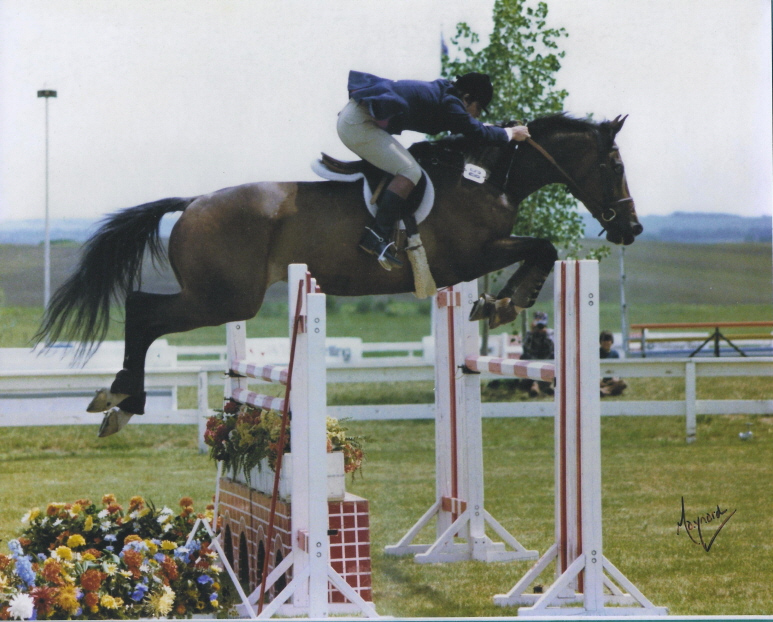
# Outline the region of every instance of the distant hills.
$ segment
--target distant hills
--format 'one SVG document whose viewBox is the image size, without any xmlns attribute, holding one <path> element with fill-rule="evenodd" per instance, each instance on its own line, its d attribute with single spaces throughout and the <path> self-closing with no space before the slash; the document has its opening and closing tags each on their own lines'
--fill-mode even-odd
<svg viewBox="0 0 773 622">
<path fill-rule="evenodd" d="M 646 216 L 639 218 L 645 230 L 640 238 L 657 241 L 708 244 L 717 243 L 768 242 L 772 240 L 773 220 L 770 216 L 746 217 L 723 213 L 675 212 L 666 216 Z M 0 221 L 0 243 L 34 245 L 44 241 L 44 220 Z M 66 240 L 83 243 L 96 229 L 100 219 L 73 218 L 69 219 L 52 219 L 50 226 L 51 241 Z M 601 226 L 583 209 L 583 220 L 587 238 L 595 238 Z M 179 213 L 164 217 L 161 224 L 161 237 L 168 237 Z"/>
<path fill-rule="evenodd" d="M 639 217 L 644 232 L 639 239 L 667 242 L 696 243 L 703 244 L 752 242 L 770 242 L 773 238 L 773 220 L 772 216 L 746 217 L 723 213 L 689 212 L 675 212 L 669 215 L 663 216 L 656 215 Z M 583 215 L 586 237 L 594 238 L 600 229 L 598 222 L 588 213 L 584 211 Z"/>
</svg>

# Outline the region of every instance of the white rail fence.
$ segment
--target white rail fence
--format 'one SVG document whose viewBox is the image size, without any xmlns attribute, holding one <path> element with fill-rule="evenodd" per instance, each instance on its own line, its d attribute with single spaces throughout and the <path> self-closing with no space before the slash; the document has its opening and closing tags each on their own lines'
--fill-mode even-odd
<svg viewBox="0 0 773 622">
<path fill-rule="evenodd" d="M 100 415 L 84 413 L 85 402 L 97 388 L 109 386 L 120 364 L 123 344 L 110 342 L 104 344 L 84 368 L 69 367 L 63 356 L 41 356 L 22 348 L 0 348 L 0 427 L 16 426 L 98 424 Z M 601 362 L 601 375 L 628 378 L 684 378 L 685 400 L 618 400 L 602 401 L 602 416 L 641 416 L 660 415 L 685 417 L 687 441 L 695 440 L 697 415 L 773 414 L 773 399 L 749 400 L 697 400 L 697 378 L 740 377 L 773 377 L 773 357 L 750 358 L 608 359 Z M 218 346 L 170 346 L 162 340 L 149 351 L 146 378 L 148 394 L 148 414 L 134 419 L 132 423 L 153 424 L 198 424 L 201 437 L 207 416 L 211 413 L 208 403 L 209 385 L 220 386 L 224 378 L 224 366 Z M 332 338 L 328 340 L 327 383 L 350 383 L 434 381 L 434 350 L 431 336 L 420 342 L 368 344 L 354 338 Z M 434 404 L 328 406 L 330 416 L 363 420 L 422 419 L 434 418 Z M 483 417 L 527 417 L 554 416 L 553 402 L 488 402 L 483 404 Z M 288 339 L 248 339 L 253 354 L 269 362 L 281 363 L 289 349 Z M 197 387 L 197 408 L 177 409 L 177 387 Z M 494 354 L 505 355 L 511 348 L 504 338 L 494 344 Z M 214 360 L 183 360 L 188 356 L 211 356 Z M 481 380 L 495 377 L 482 373 Z"/>
</svg>

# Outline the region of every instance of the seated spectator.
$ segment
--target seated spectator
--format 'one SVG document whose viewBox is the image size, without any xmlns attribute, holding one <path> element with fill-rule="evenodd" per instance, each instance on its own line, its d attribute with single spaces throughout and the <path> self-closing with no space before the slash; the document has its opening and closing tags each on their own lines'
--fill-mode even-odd
<svg viewBox="0 0 773 622">
<path fill-rule="evenodd" d="M 600 380 L 600 397 L 621 395 L 628 385 L 622 379 L 618 378 L 607 377 Z M 613 335 L 608 331 L 602 331 L 600 334 L 600 352 L 599 350 L 600 359 L 615 358 L 619 360 L 620 356 L 617 351 L 612 349 L 614 342 Z"/>
<path fill-rule="evenodd" d="M 548 315 L 544 312 L 538 311 L 533 314 L 532 330 L 525 334 L 522 345 L 523 351 L 520 360 L 552 360 L 554 356 L 554 344 L 547 329 Z M 554 390 L 551 382 L 523 379 L 520 384 L 521 388 L 528 390 L 530 397 L 539 397 L 543 394 L 554 395 Z"/>
</svg>

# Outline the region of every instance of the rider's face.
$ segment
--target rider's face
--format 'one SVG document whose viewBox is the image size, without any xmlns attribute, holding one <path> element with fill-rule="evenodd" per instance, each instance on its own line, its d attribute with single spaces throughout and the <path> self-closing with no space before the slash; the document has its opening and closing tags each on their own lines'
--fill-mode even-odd
<svg viewBox="0 0 773 622">
<path fill-rule="evenodd" d="M 471 101 L 467 98 L 465 98 L 465 107 L 467 111 L 473 118 L 477 119 L 481 116 L 482 112 L 482 108 L 479 102 L 475 101 Z"/>
</svg>

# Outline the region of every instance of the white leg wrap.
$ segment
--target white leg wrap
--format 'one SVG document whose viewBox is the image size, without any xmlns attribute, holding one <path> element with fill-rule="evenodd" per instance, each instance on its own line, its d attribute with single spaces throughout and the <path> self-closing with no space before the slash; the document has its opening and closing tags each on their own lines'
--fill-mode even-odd
<svg viewBox="0 0 773 622">
<path fill-rule="evenodd" d="M 413 270 L 416 297 L 420 299 L 426 298 L 433 295 L 438 291 L 430 270 L 425 250 L 421 242 L 420 236 L 417 232 L 416 234 L 408 238 L 406 251 Z"/>
</svg>

